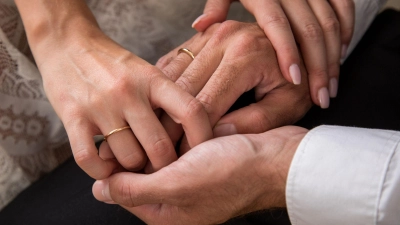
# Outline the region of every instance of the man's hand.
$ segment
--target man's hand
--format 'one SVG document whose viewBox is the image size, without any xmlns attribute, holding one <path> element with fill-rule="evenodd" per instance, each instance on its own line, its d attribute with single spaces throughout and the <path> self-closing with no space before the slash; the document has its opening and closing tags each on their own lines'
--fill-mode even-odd
<svg viewBox="0 0 400 225">
<path fill-rule="evenodd" d="M 238 133 L 261 133 L 280 126 L 292 124 L 299 120 L 308 110 L 312 104 L 308 87 L 307 76 L 303 76 L 304 82 L 300 85 L 295 85 L 286 81 L 282 75 L 278 65 L 274 49 L 261 28 L 256 24 L 227 21 L 221 24 L 215 24 L 203 33 L 198 33 L 191 39 L 160 59 L 157 65 L 168 77 L 186 91 L 195 96 L 204 106 L 209 116 L 210 122 L 214 129 L 214 136 L 220 136 Z M 225 114 L 228 110 L 241 95 L 254 88 L 257 102 L 226 115 Z M 161 120 L 174 143 L 179 140 L 182 134 L 174 123 L 163 116 Z M 177 54 L 179 48 L 188 48 L 196 55 L 194 60 L 188 55 L 183 53 Z M 300 67 L 303 74 L 307 73 L 301 63 Z M 185 138 L 182 143 L 185 147 Z"/>
<path fill-rule="evenodd" d="M 118 173 L 105 180 L 97 181 L 93 187 L 93 194 L 100 201 L 119 204 L 149 224 L 212 224 L 221 223 L 233 217 L 254 211 L 276 207 L 285 207 L 285 193 L 286 181 L 291 161 L 298 145 L 308 131 L 299 127 L 289 126 L 272 130 L 261 134 L 237 135 L 213 139 L 197 146 L 173 163 L 150 175 L 127 173 Z"/>
<path fill-rule="evenodd" d="M 301 60 L 298 50 L 298 44 L 302 54 L 309 76 L 311 95 L 314 103 L 324 108 L 329 107 L 329 97 L 336 97 L 337 92 L 340 62 L 340 58 L 346 56 L 347 48 L 350 42 L 353 33 L 355 17 L 354 0 L 302 0 L 298 1 L 288 0 L 239 0 L 249 12 L 253 14 L 269 39 L 277 53 L 279 63 L 282 73 L 287 80 L 296 84 L 300 82 L 300 74 L 299 67 Z M 208 0 L 203 15 L 198 18 L 193 24 L 194 28 L 199 31 L 203 31 L 213 23 L 225 21 L 230 5 L 234 0 Z"/>
</svg>

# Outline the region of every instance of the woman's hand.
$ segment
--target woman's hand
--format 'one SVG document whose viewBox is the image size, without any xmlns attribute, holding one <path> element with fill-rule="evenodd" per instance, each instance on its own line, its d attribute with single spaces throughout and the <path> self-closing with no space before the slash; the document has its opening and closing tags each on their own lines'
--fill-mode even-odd
<svg viewBox="0 0 400 225">
<path fill-rule="evenodd" d="M 157 64 L 167 76 L 183 89 L 198 99 L 204 106 L 209 116 L 209 120 L 214 127 L 214 136 L 220 136 L 238 133 L 260 133 L 273 128 L 294 123 L 300 119 L 312 105 L 308 87 L 307 76 L 303 76 L 304 81 L 302 85 L 294 85 L 286 81 L 281 74 L 273 47 L 263 32 L 257 24 L 243 23 L 232 21 L 227 21 L 221 24 L 214 24 L 203 33 L 198 33 L 191 39 L 159 60 Z M 225 115 L 228 110 L 241 95 L 254 87 L 257 103 L 245 107 Z M 182 134 L 174 123 L 164 116 L 160 118 L 174 142 L 178 141 Z M 195 55 L 195 59 L 184 53 L 177 54 L 179 48 L 189 48 Z M 183 149 L 188 149 L 183 139 Z M 301 71 L 305 73 L 304 67 L 300 64 Z"/>
<path fill-rule="evenodd" d="M 285 193 L 286 182 L 291 162 L 298 145 L 306 134 L 308 130 L 298 127 L 291 126 L 278 128 L 261 134 L 237 135 L 213 139 L 197 146 L 176 161 L 161 170 L 149 175 L 129 173 L 118 173 L 105 180 L 96 182 L 93 187 L 93 195 L 100 201 L 119 204 L 149 224 L 220 224 L 231 218 L 251 212 L 276 207 L 286 207 Z"/>
<path fill-rule="evenodd" d="M 142 169 L 149 158 L 151 170 L 157 170 L 178 159 L 173 144 L 153 111 L 158 108 L 162 108 L 175 122 L 182 124 L 189 141 L 191 147 L 206 141 L 212 137 L 212 130 L 205 110 L 200 102 L 188 93 L 184 91 L 167 78 L 161 71 L 118 45 L 101 32 L 94 19 L 87 10 L 82 16 L 75 15 L 78 9 L 85 9 L 81 2 L 47 1 L 51 13 L 55 13 L 53 9 L 63 13 L 42 23 L 34 29 L 27 29 L 28 36 L 35 59 L 43 78 L 45 91 L 52 105 L 64 124 L 71 144 L 75 159 L 80 167 L 91 176 L 96 179 L 103 179 L 119 169 L 119 163 L 127 170 L 136 171 Z M 106 135 L 111 131 L 129 125 L 131 129 L 127 129 L 114 134 L 107 138 L 108 142 L 102 145 L 99 154 L 94 144 L 93 136 L 101 134 Z M 69 9 L 74 3 L 80 7 Z M 56 8 L 63 6 L 67 8 Z"/>
<path fill-rule="evenodd" d="M 277 53 L 279 65 L 284 76 L 288 81 L 298 85 L 301 81 L 299 67 L 301 60 L 297 45 L 298 44 L 307 69 L 309 78 L 311 95 L 314 103 L 323 108 L 329 107 L 329 97 L 336 97 L 337 93 L 340 62 L 340 59 L 346 56 L 347 48 L 351 40 L 354 27 L 355 15 L 354 2 L 351 0 L 251 0 L 240 0 L 246 9 L 253 14 L 269 39 Z M 203 15 L 198 18 L 193 24 L 194 28 L 199 31 L 203 31 L 212 24 L 217 22 L 221 22 L 225 20 L 230 4 L 235 0 L 208 0 Z"/>
</svg>

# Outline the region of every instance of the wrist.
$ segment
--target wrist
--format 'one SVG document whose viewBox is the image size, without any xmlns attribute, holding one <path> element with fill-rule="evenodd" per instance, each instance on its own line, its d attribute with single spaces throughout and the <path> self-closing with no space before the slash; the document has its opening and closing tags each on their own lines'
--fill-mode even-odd
<svg viewBox="0 0 400 225">
<path fill-rule="evenodd" d="M 22 18 L 30 46 L 33 52 L 35 53 L 36 49 L 45 46 L 50 47 L 48 46 L 54 43 L 56 48 L 62 47 L 63 44 L 70 44 L 81 37 L 96 32 L 94 33 L 101 31 L 92 13 L 83 0 L 71 0 L 67 1 L 55 0 L 32 0 L 28 1 L 22 0 L 14 0 L 17 6 Z"/>
<path fill-rule="evenodd" d="M 265 182 L 264 190 L 260 198 L 262 209 L 279 208 L 286 208 L 286 186 L 288 174 L 294 155 L 301 141 L 308 132 L 306 129 L 292 126 L 288 126 L 272 130 L 259 135 L 257 141 L 262 153 L 262 157 L 263 159 L 257 169 L 262 176 Z"/>
</svg>

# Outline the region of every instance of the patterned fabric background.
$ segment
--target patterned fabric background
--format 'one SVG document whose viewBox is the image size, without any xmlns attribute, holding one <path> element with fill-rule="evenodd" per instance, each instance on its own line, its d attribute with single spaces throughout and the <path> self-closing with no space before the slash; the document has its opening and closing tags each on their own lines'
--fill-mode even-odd
<svg viewBox="0 0 400 225">
<path fill-rule="evenodd" d="M 0 0 L 0 210 L 24 189 L 43 175 L 51 171 L 71 156 L 71 152 L 66 133 L 61 122 L 55 113 L 47 99 L 42 84 L 41 76 L 35 64 L 27 42 L 22 22 L 13 1 L 9 0 Z M 92 10 L 104 32 L 124 47 L 150 62 L 155 63 L 158 58 L 192 36 L 195 32 L 191 27 L 191 23 L 201 14 L 206 0 L 162 0 L 86 0 Z M 244 21 L 252 20 L 250 16 L 236 4 L 230 15 L 233 18 Z"/>
</svg>

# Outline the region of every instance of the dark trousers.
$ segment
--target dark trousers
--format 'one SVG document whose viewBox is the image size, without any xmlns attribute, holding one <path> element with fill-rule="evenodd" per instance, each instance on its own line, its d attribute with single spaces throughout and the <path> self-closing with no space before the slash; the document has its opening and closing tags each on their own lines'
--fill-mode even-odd
<svg viewBox="0 0 400 225">
<path fill-rule="evenodd" d="M 309 112 L 297 125 L 310 129 L 319 125 L 324 124 L 400 130 L 400 13 L 393 10 L 387 10 L 378 16 L 362 40 L 341 69 L 338 97 L 331 101 L 331 107 L 326 110 L 322 110 L 317 107 L 312 108 Z M 71 159 L 56 170 L 34 184 L 22 193 L 0 213 L 0 225 L 67 224 L 101 225 L 106 224 L 145 224 L 137 218 L 116 205 L 109 205 L 96 201 L 92 195 L 91 188 L 94 181 L 90 178 Z M 285 210 L 267 210 L 230 220 L 225 224 L 265 224 L 278 225 L 291 224 Z M 237 105 L 248 104 L 253 96 L 249 93 L 241 98 Z"/>
</svg>

